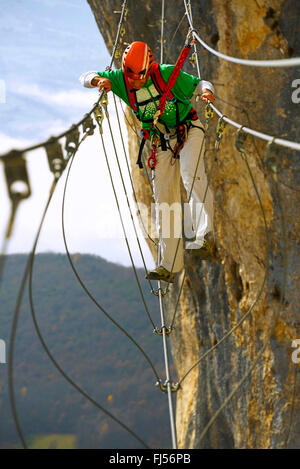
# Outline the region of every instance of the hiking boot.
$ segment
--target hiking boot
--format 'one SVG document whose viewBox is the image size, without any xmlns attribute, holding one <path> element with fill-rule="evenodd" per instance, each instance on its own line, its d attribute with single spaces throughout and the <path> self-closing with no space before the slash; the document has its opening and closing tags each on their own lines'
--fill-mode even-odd
<svg viewBox="0 0 300 469">
<path fill-rule="evenodd" d="M 157 280 L 157 281 L 161 280 L 170 283 L 174 283 L 174 278 L 175 274 L 170 272 L 162 266 L 160 266 L 147 273 L 145 277 L 146 279 L 151 280 Z"/>
<path fill-rule="evenodd" d="M 210 260 L 214 258 L 215 256 L 216 248 L 214 238 L 212 232 L 210 232 L 205 235 L 203 243 L 201 247 L 197 242 L 192 242 L 186 243 L 186 249 L 188 250 L 196 256 L 203 260 Z"/>
</svg>

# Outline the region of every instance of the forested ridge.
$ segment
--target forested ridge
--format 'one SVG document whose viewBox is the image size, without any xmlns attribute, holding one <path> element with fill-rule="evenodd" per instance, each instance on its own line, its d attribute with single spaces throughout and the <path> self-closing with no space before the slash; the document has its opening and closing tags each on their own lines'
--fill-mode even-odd
<svg viewBox="0 0 300 469">
<path fill-rule="evenodd" d="M 48 253 L 36 255 L 33 278 L 33 292 L 35 309 L 41 331 L 52 354 L 69 376 L 96 400 L 120 419 L 152 447 L 168 447 L 170 442 L 166 396 L 155 387 L 156 378 L 148 363 L 140 352 L 117 327 L 112 324 L 87 296 L 75 277 L 65 255 Z M 137 448 L 141 446 L 135 439 L 76 392 L 61 376 L 49 360 L 40 343 L 32 322 L 27 290 L 21 310 L 16 340 L 14 372 L 17 408 L 25 437 L 29 439 L 36 435 L 61 434 L 76 436 L 76 448 Z M 141 302 L 132 269 L 110 263 L 96 256 L 75 254 L 72 258 L 82 279 L 96 299 L 117 322 L 132 335 L 150 357 L 160 377 L 164 378 L 161 338 L 152 332 L 152 328 Z M 27 257 L 23 255 L 9 255 L 6 260 L 5 272 L 1 292 L 0 338 L 5 340 L 8 351 L 10 331 L 16 299 Z M 7 364 L 0 364 L 0 447 L 4 448 L 19 442 L 13 421 L 8 396 Z M 159 325 L 158 300 L 145 289 L 145 296 L 155 323 Z M 138 275 L 142 278 L 144 273 L 138 269 Z"/>
</svg>

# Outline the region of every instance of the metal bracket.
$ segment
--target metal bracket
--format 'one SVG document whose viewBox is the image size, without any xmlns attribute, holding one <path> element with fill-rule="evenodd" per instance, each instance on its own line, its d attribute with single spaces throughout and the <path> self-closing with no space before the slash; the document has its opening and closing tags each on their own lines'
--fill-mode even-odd
<svg viewBox="0 0 300 469">
<path fill-rule="evenodd" d="M 248 135 L 243 129 L 243 127 L 242 125 L 236 133 L 235 146 L 239 152 L 243 152 L 245 148 L 246 142 Z"/>
<path fill-rule="evenodd" d="M 168 386 L 169 382 L 171 386 L 171 390 L 172 392 L 176 392 L 178 391 L 180 387 L 179 383 L 176 383 L 170 382 L 166 380 L 163 384 L 160 379 L 155 383 L 156 387 L 160 387 L 159 388 L 162 392 L 167 393 L 168 389 Z"/>
<path fill-rule="evenodd" d="M 101 134 L 103 133 L 102 122 L 104 118 L 103 110 L 101 106 L 99 104 L 93 111 L 95 119 L 99 127 L 99 130 Z"/>
<path fill-rule="evenodd" d="M 189 60 L 189 61 L 193 67 L 195 67 L 197 62 L 197 58 L 195 52 L 191 55 L 191 56 Z"/>
<path fill-rule="evenodd" d="M 22 153 L 16 150 L 12 150 L 3 158 L 5 170 L 6 182 L 9 196 L 12 202 L 16 199 L 21 200 L 28 198 L 31 194 L 31 190 L 29 180 L 26 163 Z"/>
<path fill-rule="evenodd" d="M 221 140 L 225 132 L 226 125 L 227 125 L 226 121 L 224 121 L 224 115 L 223 115 L 219 118 L 216 131 L 216 138 L 219 140 Z"/>
<path fill-rule="evenodd" d="M 152 289 L 152 291 L 151 291 L 154 295 L 158 297 L 159 295 L 159 291 L 161 291 L 161 295 L 164 296 L 166 295 L 168 291 L 166 290 L 168 289 L 164 290 L 160 288 L 161 289 L 156 290 Z"/>
<path fill-rule="evenodd" d="M 168 327 L 164 326 L 163 327 L 159 329 L 160 328 L 155 327 L 155 330 L 154 328 L 153 333 L 155 333 L 162 336 L 163 334 L 163 329 L 165 329 L 166 336 L 167 335 L 168 335 L 172 332 L 173 328 L 172 326 Z"/>
<path fill-rule="evenodd" d="M 72 125 L 69 132 L 67 133 L 66 138 L 65 149 L 67 152 L 68 159 L 75 154 L 78 148 L 79 144 L 79 139 L 80 133 L 76 125 Z"/>
<path fill-rule="evenodd" d="M 204 110 L 206 122 L 207 123 L 213 118 L 214 114 L 214 112 L 210 105 L 211 104 L 207 104 L 205 107 L 205 112 Z"/>
<path fill-rule="evenodd" d="M 83 133 L 87 134 L 88 135 L 92 135 L 94 134 L 94 130 L 96 127 L 96 126 L 93 121 L 93 119 L 90 114 L 85 114 L 85 119 L 82 124 L 83 129 Z"/>
<path fill-rule="evenodd" d="M 277 172 L 277 164 L 279 159 L 280 151 L 278 146 L 275 142 L 275 138 L 267 144 L 264 160 L 265 165 L 270 169 L 275 176 L 276 176 Z"/>
<path fill-rule="evenodd" d="M 31 191 L 27 169 L 26 165 L 26 161 L 23 157 L 23 153 L 17 150 L 13 150 L 3 157 L 6 181 L 9 197 L 12 203 L 11 212 L 5 235 L 5 239 L 10 239 L 12 232 L 17 209 L 21 201 L 31 196 Z"/>
<path fill-rule="evenodd" d="M 55 179 L 58 180 L 66 166 L 66 160 L 64 159 L 62 147 L 58 140 L 54 137 L 52 137 L 45 143 L 45 148 L 48 160 L 50 170 L 54 175 Z"/>
<path fill-rule="evenodd" d="M 115 59 L 120 59 L 122 54 L 121 53 L 119 49 L 116 49 L 114 56 Z"/>
<path fill-rule="evenodd" d="M 108 100 L 107 93 L 104 92 L 100 100 L 101 105 L 105 108 L 105 112 L 108 105 Z"/>
</svg>

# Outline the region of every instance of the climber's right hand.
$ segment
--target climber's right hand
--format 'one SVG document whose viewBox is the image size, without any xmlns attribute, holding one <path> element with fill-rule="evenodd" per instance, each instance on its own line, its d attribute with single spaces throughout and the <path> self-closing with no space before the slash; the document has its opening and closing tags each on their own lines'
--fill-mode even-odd
<svg viewBox="0 0 300 469">
<path fill-rule="evenodd" d="M 103 88 L 106 93 L 110 91 L 111 91 L 111 82 L 109 79 L 102 77 L 98 76 L 100 77 L 94 77 L 91 83 L 94 86 L 98 87 L 99 91 L 103 90 Z"/>
</svg>

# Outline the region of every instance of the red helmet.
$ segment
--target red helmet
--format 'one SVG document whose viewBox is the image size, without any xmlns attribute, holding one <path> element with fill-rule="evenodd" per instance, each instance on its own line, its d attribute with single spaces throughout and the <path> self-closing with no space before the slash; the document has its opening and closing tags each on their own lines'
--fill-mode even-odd
<svg viewBox="0 0 300 469">
<path fill-rule="evenodd" d="M 146 43 L 137 41 L 130 44 L 126 49 L 123 54 L 122 61 L 122 69 L 125 75 L 130 78 L 136 80 L 148 78 L 150 74 L 153 63 L 153 54 L 151 49 Z"/>
</svg>

